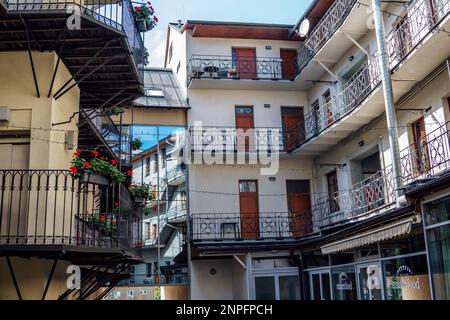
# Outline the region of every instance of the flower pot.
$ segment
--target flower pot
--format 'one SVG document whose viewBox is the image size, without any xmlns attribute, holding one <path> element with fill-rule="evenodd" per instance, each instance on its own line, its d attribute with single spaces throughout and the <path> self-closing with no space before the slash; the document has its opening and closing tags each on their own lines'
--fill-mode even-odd
<svg viewBox="0 0 450 320">
<path fill-rule="evenodd" d="M 147 24 L 145 19 L 136 19 L 136 27 L 138 32 L 146 32 L 147 30 Z"/>
<path fill-rule="evenodd" d="M 145 198 L 143 197 L 134 197 L 134 206 L 137 207 L 144 207 L 145 205 Z"/>
<path fill-rule="evenodd" d="M 109 177 L 96 173 L 85 171 L 82 176 L 81 179 L 82 183 L 87 183 L 91 184 L 104 186 L 108 186 L 111 184 L 111 180 Z"/>
</svg>

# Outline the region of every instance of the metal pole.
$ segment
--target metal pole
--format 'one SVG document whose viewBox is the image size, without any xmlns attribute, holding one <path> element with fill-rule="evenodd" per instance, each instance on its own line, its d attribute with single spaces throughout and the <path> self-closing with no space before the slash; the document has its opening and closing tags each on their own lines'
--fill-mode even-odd
<svg viewBox="0 0 450 320">
<path fill-rule="evenodd" d="M 393 172 L 395 193 L 398 206 L 399 199 L 402 195 L 401 187 L 402 187 L 398 135 L 397 123 L 395 111 L 391 74 L 389 68 L 385 45 L 385 32 L 382 13 L 381 10 L 381 0 L 372 0 L 373 11 L 377 43 L 379 51 L 379 59 L 381 71 L 384 96 L 385 108 L 387 123 Z"/>
<path fill-rule="evenodd" d="M 157 169 L 157 265 L 158 281 L 160 281 L 160 277 L 161 273 L 160 268 L 160 254 L 161 256 L 160 247 L 160 194 L 160 155 L 159 134 L 159 127 L 157 127 L 156 141 L 157 145 L 157 159 L 156 163 Z"/>
</svg>

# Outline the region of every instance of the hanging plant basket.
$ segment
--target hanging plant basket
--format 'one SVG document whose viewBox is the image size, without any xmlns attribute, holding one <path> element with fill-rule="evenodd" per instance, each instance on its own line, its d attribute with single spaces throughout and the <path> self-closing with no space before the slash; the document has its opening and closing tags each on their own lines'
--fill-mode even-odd
<svg viewBox="0 0 450 320">
<path fill-rule="evenodd" d="M 145 198 L 143 197 L 134 197 L 133 199 L 134 205 L 134 207 L 139 208 L 141 208 L 145 206 Z"/>
<path fill-rule="evenodd" d="M 137 18 L 135 19 L 137 31 L 140 32 L 144 32 L 148 31 L 146 20 L 147 19 L 141 19 Z"/>
<path fill-rule="evenodd" d="M 111 183 L 111 179 L 108 177 L 104 175 L 92 172 L 86 171 L 85 171 L 81 177 L 81 179 L 82 183 L 86 183 L 104 186 L 109 186 Z"/>
</svg>

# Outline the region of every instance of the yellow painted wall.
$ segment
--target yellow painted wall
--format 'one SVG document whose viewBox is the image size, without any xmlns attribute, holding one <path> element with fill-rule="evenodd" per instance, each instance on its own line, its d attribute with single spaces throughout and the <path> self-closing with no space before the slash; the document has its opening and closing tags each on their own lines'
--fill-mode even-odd
<svg viewBox="0 0 450 320">
<path fill-rule="evenodd" d="M 125 109 L 125 113 L 123 114 L 122 119 L 123 124 L 133 124 L 131 123 L 142 125 L 157 125 L 180 126 L 185 127 L 187 122 L 186 114 L 186 110 L 178 109 L 155 109 L 157 108 L 149 109 L 133 107 L 133 111 L 129 108 Z M 117 123 L 120 121 L 118 116 L 113 117 L 113 121 Z"/>
<path fill-rule="evenodd" d="M 12 257 L 11 262 L 23 300 L 41 300 L 54 260 L 33 258 L 29 259 Z M 65 273 L 70 263 L 60 260 L 57 263 L 46 297 L 47 300 L 55 300 L 63 293 L 67 290 L 66 281 L 69 275 Z M 16 292 L 12 278 L 5 258 L 0 256 L 0 300 L 18 300 L 18 296 Z"/>
<path fill-rule="evenodd" d="M 46 52 L 32 52 L 41 98 L 37 98 L 31 67 L 27 52 L 0 52 L 0 106 L 6 106 L 10 108 L 10 121 L 6 123 L 0 123 L 0 130 L 31 130 L 30 169 L 67 169 L 74 150 L 67 150 L 64 143 L 66 131 L 61 130 L 71 130 L 77 132 L 77 115 L 70 124 L 52 127 L 50 123 L 65 121 L 75 112 L 79 110 L 79 99 L 80 93 L 77 86 L 56 101 L 51 97 L 47 98 L 52 76 L 57 60 L 57 54 Z M 54 92 L 65 82 L 70 78 L 70 74 L 64 64 L 60 63 L 53 90 Z M 38 129 L 52 129 L 52 131 Z M 47 140 L 54 141 L 51 143 Z"/>
</svg>

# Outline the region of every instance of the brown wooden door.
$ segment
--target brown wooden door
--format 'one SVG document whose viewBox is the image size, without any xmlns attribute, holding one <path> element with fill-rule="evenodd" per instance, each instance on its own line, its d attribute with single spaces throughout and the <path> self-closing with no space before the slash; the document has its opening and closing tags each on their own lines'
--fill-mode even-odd
<svg viewBox="0 0 450 320">
<path fill-rule="evenodd" d="M 312 232 L 311 205 L 310 195 L 309 188 L 309 181 L 300 180 L 298 181 L 287 181 L 287 195 L 289 212 L 291 220 L 291 231 L 294 237 L 299 237 L 303 236 Z"/>
<path fill-rule="evenodd" d="M 424 119 L 422 116 L 420 119 L 413 123 L 412 127 L 414 142 L 414 150 L 413 154 L 414 160 L 415 174 L 419 175 L 424 173 L 429 170 L 430 165 L 429 160 L 427 141 L 426 136 L 426 132 Z"/>
<path fill-rule="evenodd" d="M 242 151 L 255 150 L 254 124 L 254 118 L 253 107 L 235 107 L 235 120 L 237 132 L 236 138 L 237 150 Z"/>
<path fill-rule="evenodd" d="M 233 48 L 233 54 L 237 67 L 238 77 L 246 79 L 252 79 L 257 78 L 257 71 L 256 52 L 256 48 Z"/>
<path fill-rule="evenodd" d="M 339 189 L 338 188 L 338 184 L 337 173 L 338 172 L 334 171 L 328 174 L 327 175 L 327 184 L 328 190 L 329 204 L 329 208 L 331 213 L 338 211 L 339 211 L 339 204 L 336 198 L 338 194 Z"/>
<path fill-rule="evenodd" d="M 240 209 L 241 231 L 241 237 L 244 239 L 255 239 L 259 238 L 259 216 L 258 193 L 258 188 L 257 181 L 249 180 L 245 180 L 243 181 L 239 181 L 239 193 Z"/>
<path fill-rule="evenodd" d="M 288 80 L 292 80 L 295 79 L 297 72 L 297 51 L 292 49 L 281 49 L 280 52 L 282 72 L 282 79 Z"/>
<path fill-rule="evenodd" d="M 397 42 L 399 57 L 397 58 L 402 59 L 408 54 L 412 44 L 411 41 L 412 41 L 410 28 L 409 23 L 410 23 L 408 14 L 405 14 L 400 20 L 396 26 L 395 27 L 397 31 Z"/>
<path fill-rule="evenodd" d="M 290 151 L 294 150 L 297 146 L 305 140 L 304 120 L 303 109 L 301 108 L 284 108 L 284 106 L 281 110 L 282 114 L 282 121 L 284 133 L 286 151 Z"/>
<path fill-rule="evenodd" d="M 327 124 L 330 125 L 333 123 L 333 119 L 332 100 L 331 95 L 329 90 L 327 90 L 323 96 L 324 104 L 325 104 L 326 114 Z"/>
</svg>

